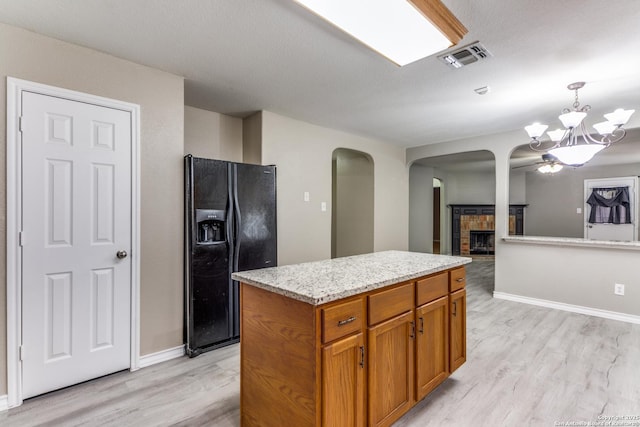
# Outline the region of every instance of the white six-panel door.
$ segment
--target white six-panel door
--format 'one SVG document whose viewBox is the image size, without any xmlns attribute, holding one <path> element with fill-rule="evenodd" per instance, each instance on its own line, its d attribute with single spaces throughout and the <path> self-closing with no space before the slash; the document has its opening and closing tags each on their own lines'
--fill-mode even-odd
<svg viewBox="0 0 640 427">
<path fill-rule="evenodd" d="M 127 368 L 130 364 L 131 314 L 131 258 L 127 256 L 131 249 L 131 117 L 130 112 L 23 91 L 22 108 L 22 344 L 22 397 L 26 398 Z"/>
</svg>

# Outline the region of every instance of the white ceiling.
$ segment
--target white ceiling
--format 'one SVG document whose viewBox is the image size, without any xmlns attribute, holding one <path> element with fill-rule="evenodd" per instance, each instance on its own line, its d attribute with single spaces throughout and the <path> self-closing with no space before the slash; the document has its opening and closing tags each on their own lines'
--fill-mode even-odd
<svg viewBox="0 0 640 427">
<path fill-rule="evenodd" d="M 629 126 L 640 126 L 640 8 L 637 0 L 443 0 L 470 31 L 459 46 L 480 40 L 495 57 L 458 70 L 451 70 L 433 56 L 399 68 L 290 0 L 0 0 L 0 21 L 88 47 L 185 77 L 185 104 L 241 117 L 263 109 L 301 120 L 382 140 L 405 147 L 409 147 L 518 129 L 535 120 L 556 123 L 560 110 L 571 105 L 574 95 L 565 88 L 568 83 L 580 80 L 589 82 L 581 92 L 581 102 L 593 105 L 592 117 L 619 107 L 638 109 Z M 491 93 L 480 97 L 472 89 L 489 85 Z"/>
</svg>

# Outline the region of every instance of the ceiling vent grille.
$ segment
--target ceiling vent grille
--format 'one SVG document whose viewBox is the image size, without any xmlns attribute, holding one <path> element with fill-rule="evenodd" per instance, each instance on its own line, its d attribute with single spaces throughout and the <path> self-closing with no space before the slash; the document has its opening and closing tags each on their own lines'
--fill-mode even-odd
<svg viewBox="0 0 640 427">
<path fill-rule="evenodd" d="M 439 59 L 451 68 L 458 69 L 476 62 L 487 59 L 493 56 L 480 42 L 475 42 L 457 50 L 438 56 Z"/>
</svg>

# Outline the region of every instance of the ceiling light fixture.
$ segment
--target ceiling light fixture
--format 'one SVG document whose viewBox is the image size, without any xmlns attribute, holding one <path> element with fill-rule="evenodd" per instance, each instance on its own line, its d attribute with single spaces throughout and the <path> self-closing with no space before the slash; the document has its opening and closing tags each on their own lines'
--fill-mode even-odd
<svg viewBox="0 0 640 427">
<path fill-rule="evenodd" d="M 556 173 L 563 169 L 563 165 L 555 163 L 548 163 L 537 168 L 538 172 L 546 174 L 551 174 Z"/>
<path fill-rule="evenodd" d="M 446 7 L 440 0 L 294 0 L 349 34 L 398 65 L 403 66 L 443 50 L 459 42 L 468 31 Z"/>
<path fill-rule="evenodd" d="M 594 137 L 587 131 L 584 120 L 592 106 L 588 105 L 580 106 L 578 95 L 578 90 L 584 87 L 585 82 L 577 82 L 567 85 L 568 90 L 575 90 L 575 100 L 571 109 L 565 108 L 559 118 L 565 128 L 547 132 L 553 144 L 548 148 L 542 148 L 545 142 L 539 139 L 549 126 L 537 123 L 524 127 L 531 140 L 528 146 L 535 151 L 547 151 L 566 165 L 579 166 L 591 160 L 595 154 L 610 145 L 623 139 L 626 135 L 626 131 L 623 127 L 628 121 L 635 110 L 618 109 L 611 113 L 603 114 L 607 121 L 598 123 L 592 126 L 598 133 L 600 137 Z M 578 143 L 580 135 L 584 143 Z"/>
</svg>

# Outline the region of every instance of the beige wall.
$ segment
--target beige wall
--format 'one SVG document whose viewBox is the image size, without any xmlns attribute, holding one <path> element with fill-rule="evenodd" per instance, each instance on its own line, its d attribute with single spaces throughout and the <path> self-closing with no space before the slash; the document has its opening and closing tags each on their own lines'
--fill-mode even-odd
<svg viewBox="0 0 640 427">
<path fill-rule="evenodd" d="M 243 144 L 242 148 L 243 152 L 243 163 L 262 164 L 262 112 L 259 112 L 248 117 L 243 120 Z"/>
<path fill-rule="evenodd" d="M 584 238 L 585 224 L 583 213 L 577 214 L 577 208 L 581 208 L 584 213 L 584 180 L 617 177 L 636 176 L 640 175 L 640 164 L 634 163 L 623 165 L 611 165 L 595 167 L 566 168 L 558 173 L 550 175 L 533 172 L 526 173 L 527 206 L 526 211 L 525 234 L 541 236 L 571 237 Z"/>
<path fill-rule="evenodd" d="M 182 174 L 184 99 L 182 78 L 78 46 L 63 42 L 0 23 L 0 76 L 2 80 L 0 87 L 0 116 L 0 135 L 5 138 L 6 96 L 6 76 L 14 77 L 141 105 L 141 137 L 140 142 L 141 166 L 141 355 L 182 345 L 183 288 L 182 265 Z M 6 394 L 6 293 L 4 280 L 0 286 L 0 395 Z M 5 230 L 6 204 L 4 183 L 0 187 L 0 209 L 2 213 L 0 230 L 0 272 L 6 277 Z M 6 173 L 5 149 L 0 151 L 0 179 L 4 182 Z"/>
<path fill-rule="evenodd" d="M 278 255 L 280 265 L 331 258 L 331 202 L 332 180 L 332 153 L 337 148 L 348 148 L 368 153 L 373 160 L 375 170 L 374 211 L 374 251 L 393 249 L 406 250 L 408 246 L 408 169 L 405 165 L 404 149 L 378 141 L 306 123 L 265 111 L 262 114 L 262 163 L 277 165 Z M 302 196 L 306 190 L 310 193 L 310 201 L 305 203 Z M 320 208 L 321 202 L 327 202 L 327 210 L 322 212 Z"/>
<path fill-rule="evenodd" d="M 410 193 L 409 206 L 409 250 L 418 252 L 433 253 L 433 186 L 434 172 L 433 168 L 418 164 L 413 164 L 410 168 L 410 183 L 409 189 Z M 447 211 L 441 212 L 441 221 L 446 217 Z"/>
<path fill-rule="evenodd" d="M 184 124 L 184 154 L 192 154 L 193 156 L 214 159 L 238 162 L 242 162 L 242 137 L 243 123 L 242 119 L 185 105 Z"/>
<path fill-rule="evenodd" d="M 355 255 L 373 252 L 374 220 L 374 179 L 375 167 L 371 159 L 364 153 L 353 150 L 340 148 L 333 152 L 332 180 L 332 258 Z"/>
<path fill-rule="evenodd" d="M 632 303 L 640 298 L 640 277 L 637 272 L 638 251 L 633 249 L 621 249 L 590 247 L 553 246 L 540 244 L 506 243 L 499 238 L 508 234 L 508 220 L 510 157 L 513 150 L 524 141 L 520 130 L 511 132 L 407 149 L 407 159 L 409 163 L 422 158 L 486 149 L 494 153 L 496 160 L 495 191 L 496 203 L 496 225 L 495 291 L 520 296 L 547 300 L 637 316 L 640 316 L 640 306 Z M 625 297 L 613 296 L 614 283 L 626 284 Z"/>
</svg>

